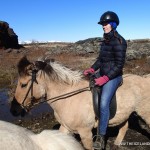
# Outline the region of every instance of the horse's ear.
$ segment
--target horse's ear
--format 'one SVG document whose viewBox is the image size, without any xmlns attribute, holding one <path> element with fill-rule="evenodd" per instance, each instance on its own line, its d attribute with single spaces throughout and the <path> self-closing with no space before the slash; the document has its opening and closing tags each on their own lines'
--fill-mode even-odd
<svg viewBox="0 0 150 150">
<path fill-rule="evenodd" d="M 21 74 L 25 74 L 26 70 L 26 69 L 31 63 L 27 58 L 25 55 L 23 58 L 21 58 L 17 66 L 18 68 L 18 72 L 21 76 Z"/>
<path fill-rule="evenodd" d="M 35 64 L 36 69 L 39 70 L 44 70 L 45 66 L 46 68 L 47 63 L 42 61 L 36 61 Z"/>
<path fill-rule="evenodd" d="M 37 61 L 35 62 L 35 66 L 37 69 L 38 70 L 44 70 L 48 63 L 49 65 L 50 62 L 54 62 L 56 60 L 52 59 L 46 59 L 43 61 Z"/>
</svg>

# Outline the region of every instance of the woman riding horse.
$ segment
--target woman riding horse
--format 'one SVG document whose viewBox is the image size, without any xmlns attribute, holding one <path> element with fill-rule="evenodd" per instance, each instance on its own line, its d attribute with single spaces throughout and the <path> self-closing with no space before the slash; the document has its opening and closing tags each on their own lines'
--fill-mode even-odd
<svg viewBox="0 0 150 150">
<path fill-rule="evenodd" d="M 97 60 L 92 66 L 91 68 L 84 71 L 84 75 L 88 75 L 89 73 L 93 73 L 97 70 L 99 69 L 100 71 L 100 77 L 96 79 L 95 80 L 95 85 L 101 86 L 102 87 L 102 91 L 100 100 L 100 118 L 99 122 L 98 133 L 96 141 L 94 144 L 94 148 L 97 149 L 104 148 L 104 138 L 106 134 L 106 130 L 108 125 L 109 117 L 110 114 L 109 109 L 110 102 L 113 96 L 122 80 L 122 72 L 124 65 L 126 53 L 127 45 L 125 40 L 116 30 L 116 29 L 119 24 L 119 19 L 116 13 L 115 13 L 111 11 L 107 11 L 102 15 L 98 24 L 102 25 L 102 27 L 104 31 L 104 39 L 102 42 L 99 56 Z"/>
</svg>

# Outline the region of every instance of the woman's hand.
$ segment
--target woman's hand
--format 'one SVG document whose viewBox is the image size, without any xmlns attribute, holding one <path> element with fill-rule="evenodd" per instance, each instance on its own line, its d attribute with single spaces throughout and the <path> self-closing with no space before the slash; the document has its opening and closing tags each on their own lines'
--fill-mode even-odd
<svg viewBox="0 0 150 150">
<path fill-rule="evenodd" d="M 83 74 L 86 76 L 90 73 L 94 73 L 95 72 L 93 68 L 88 68 L 90 69 L 85 70 Z"/>
<path fill-rule="evenodd" d="M 95 80 L 95 85 L 101 86 L 108 82 L 109 80 L 109 78 L 108 77 L 104 75 L 104 76 L 101 77 L 93 80 Z"/>
</svg>

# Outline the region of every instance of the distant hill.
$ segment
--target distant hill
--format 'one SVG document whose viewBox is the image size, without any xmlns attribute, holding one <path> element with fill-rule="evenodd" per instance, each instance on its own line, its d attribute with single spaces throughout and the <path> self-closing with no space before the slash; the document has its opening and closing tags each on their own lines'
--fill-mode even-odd
<svg viewBox="0 0 150 150">
<path fill-rule="evenodd" d="M 72 52 L 71 53 L 83 54 L 96 53 L 100 52 L 99 51 L 102 38 L 96 37 L 94 38 L 89 38 L 84 40 L 80 40 L 74 43 L 66 43 L 62 46 L 59 42 L 60 45 L 54 46 L 52 45 L 57 43 L 51 43 L 51 48 L 49 49 L 49 53 L 60 53 L 64 52 L 68 53 Z M 134 40 L 126 40 L 128 45 L 127 50 L 127 60 L 131 60 L 136 59 L 143 57 L 147 57 L 150 56 L 150 39 L 136 39 Z"/>
<path fill-rule="evenodd" d="M 41 42 L 33 41 L 30 43 L 25 43 L 21 45 L 25 48 L 33 47 L 36 48 L 41 48 L 46 50 L 46 55 L 65 53 L 72 53 L 84 55 L 92 53 L 98 54 L 99 52 L 102 37 L 93 37 L 95 38 L 90 38 L 78 41 L 73 43 L 69 42 Z M 127 55 L 126 59 L 128 60 L 139 59 L 145 57 L 150 57 L 150 39 L 135 39 L 133 40 L 126 40 L 128 45 L 127 50 Z M 7 52 L 13 51 L 13 50 L 14 49 L 10 50 Z M 20 49 L 19 52 L 21 51 Z"/>
</svg>

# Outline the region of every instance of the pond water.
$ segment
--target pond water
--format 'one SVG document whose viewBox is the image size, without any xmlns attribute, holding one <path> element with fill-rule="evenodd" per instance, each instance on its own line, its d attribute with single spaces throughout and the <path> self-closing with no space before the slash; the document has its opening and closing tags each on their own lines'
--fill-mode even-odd
<svg viewBox="0 0 150 150">
<path fill-rule="evenodd" d="M 0 120 L 8 121 L 12 121 L 17 120 L 22 117 L 15 117 L 11 115 L 10 110 L 10 103 L 11 99 L 9 97 L 8 93 L 8 89 L 0 89 Z M 49 105 L 45 103 L 42 104 L 38 105 L 30 111 L 30 113 L 24 117 L 24 119 L 29 118 L 35 117 L 41 115 L 43 113 L 53 112 L 52 111 L 51 107 L 49 107 Z"/>
</svg>

